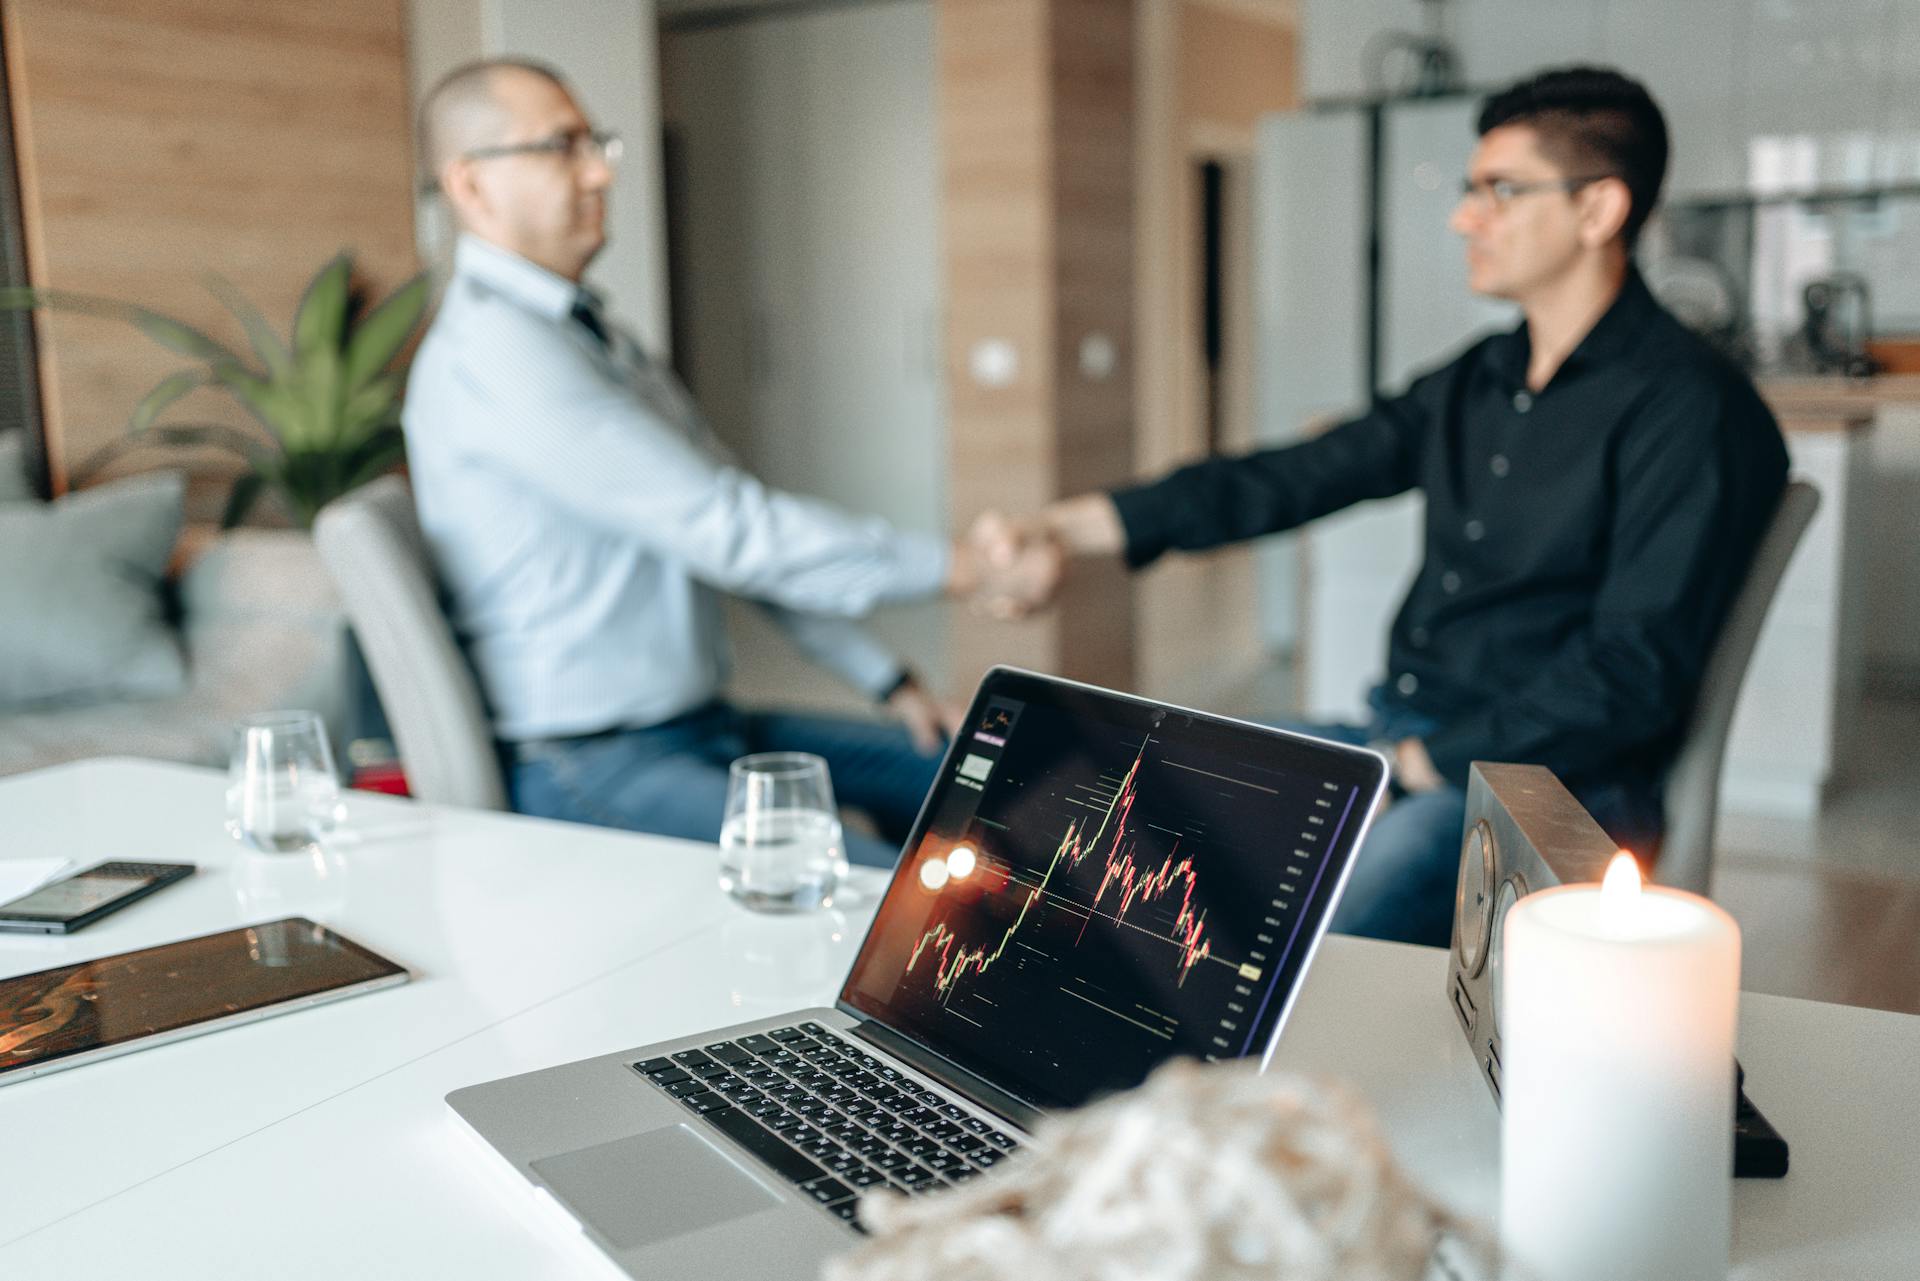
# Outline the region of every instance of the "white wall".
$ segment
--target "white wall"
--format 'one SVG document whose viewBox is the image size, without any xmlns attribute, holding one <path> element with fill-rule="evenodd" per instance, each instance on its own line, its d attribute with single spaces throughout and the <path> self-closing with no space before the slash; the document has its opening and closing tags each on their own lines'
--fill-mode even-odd
<svg viewBox="0 0 1920 1281">
<path fill-rule="evenodd" d="M 491 56 L 525 56 L 551 64 L 569 79 L 590 119 L 622 136 L 625 151 L 609 210 L 609 243 L 590 271 L 589 282 L 606 295 L 612 312 L 634 328 L 652 351 L 668 350 L 665 239 L 659 156 L 660 112 L 654 0 L 408 0 L 414 104 L 439 76 L 464 62 Z M 422 209 L 421 255 L 430 262 L 443 259 L 448 226 L 441 210 Z"/>
<path fill-rule="evenodd" d="M 1794 182 L 1920 181 L 1920 3 L 1895 0 L 1451 0 L 1446 28 L 1473 86 L 1499 85 L 1547 65 L 1586 60 L 1616 65 L 1647 84 L 1675 126 L 1673 189 L 1676 193 L 1737 191 L 1784 151 L 1791 156 Z M 1308 99 L 1363 93 L 1366 50 L 1379 31 L 1423 31 L 1419 0 L 1300 0 L 1303 91 Z"/>
</svg>

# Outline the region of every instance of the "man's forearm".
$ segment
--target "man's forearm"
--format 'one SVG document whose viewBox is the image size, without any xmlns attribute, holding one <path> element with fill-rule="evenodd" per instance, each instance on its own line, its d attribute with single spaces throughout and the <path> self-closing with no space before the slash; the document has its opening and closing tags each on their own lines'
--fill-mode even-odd
<svg viewBox="0 0 1920 1281">
<path fill-rule="evenodd" d="M 1126 546 L 1125 530 L 1111 498 L 1103 493 L 1091 493 L 1052 503 L 1042 513 L 1042 520 L 1048 532 L 1069 552 L 1079 555 L 1120 555 Z"/>
</svg>

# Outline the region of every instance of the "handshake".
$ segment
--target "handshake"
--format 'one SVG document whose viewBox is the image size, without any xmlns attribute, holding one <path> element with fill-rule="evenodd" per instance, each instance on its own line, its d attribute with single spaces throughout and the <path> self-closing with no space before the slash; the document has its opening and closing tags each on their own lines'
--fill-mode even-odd
<svg viewBox="0 0 1920 1281">
<path fill-rule="evenodd" d="M 1077 554 L 1118 553 L 1124 548 L 1124 533 L 1116 511 L 1106 495 L 1093 494 L 1052 504 L 1034 516 L 1015 517 L 991 510 L 976 518 L 964 539 L 955 540 L 947 589 L 949 596 L 968 600 L 976 613 L 1008 621 L 1025 617 L 1051 603 L 1067 571 L 1069 558 Z"/>
</svg>

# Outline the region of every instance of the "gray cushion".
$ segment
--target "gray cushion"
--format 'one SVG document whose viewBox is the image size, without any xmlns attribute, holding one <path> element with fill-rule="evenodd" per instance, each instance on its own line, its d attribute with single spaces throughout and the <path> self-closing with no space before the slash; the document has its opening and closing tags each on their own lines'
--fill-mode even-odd
<svg viewBox="0 0 1920 1281">
<path fill-rule="evenodd" d="M 27 475 L 24 434 L 18 431 L 0 433 L 0 503 L 37 500 Z"/>
<path fill-rule="evenodd" d="M 186 679 L 179 639 L 164 618 L 161 584 L 182 524 L 184 478 L 176 472 L 138 475 L 42 504 L 0 504 L 0 661 L 0 709 L 77 705 L 115 697 L 159 697 L 180 691 Z"/>
</svg>

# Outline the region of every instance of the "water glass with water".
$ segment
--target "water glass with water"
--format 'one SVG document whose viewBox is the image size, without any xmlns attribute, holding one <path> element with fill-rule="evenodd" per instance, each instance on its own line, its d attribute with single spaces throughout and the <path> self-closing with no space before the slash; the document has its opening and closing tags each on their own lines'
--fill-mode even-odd
<svg viewBox="0 0 1920 1281">
<path fill-rule="evenodd" d="M 830 905 L 847 872 L 843 837 L 825 760 L 807 753 L 779 752 L 748 755 L 732 762 L 721 836 L 720 886 L 745 907 L 768 912 L 798 912 Z"/>
<path fill-rule="evenodd" d="M 236 840 L 258 851 L 281 853 L 313 850 L 341 818 L 340 789 L 322 717 L 311 711 L 278 711 L 251 717 L 234 727 L 227 794 L 227 830 Z"/>
</svg>

